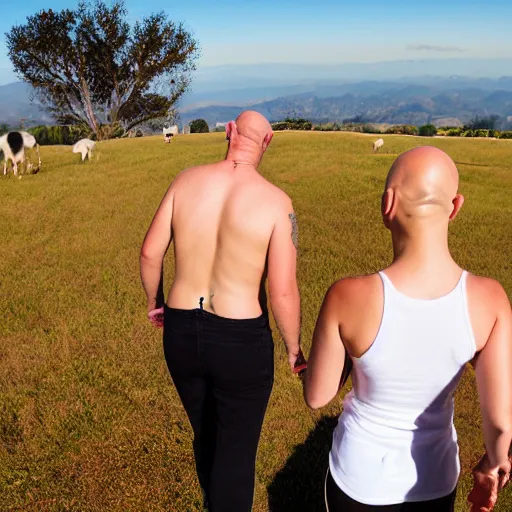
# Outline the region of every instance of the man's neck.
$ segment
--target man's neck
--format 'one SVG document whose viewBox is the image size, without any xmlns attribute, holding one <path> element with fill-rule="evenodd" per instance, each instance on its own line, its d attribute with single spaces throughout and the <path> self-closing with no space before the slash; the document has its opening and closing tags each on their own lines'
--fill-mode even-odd
<svg viewBox="0 0 512 512">
<path fill-rule="evenodd" d="M 229 150 L 226 156 L 226 161 L 233 162 L 233 165 L 236 167 L 243 165 L 244 166 L 252 166 L 256 169 L 258 167 L 260 158 L 256 154 L 246 151 Z"/>
</svg>

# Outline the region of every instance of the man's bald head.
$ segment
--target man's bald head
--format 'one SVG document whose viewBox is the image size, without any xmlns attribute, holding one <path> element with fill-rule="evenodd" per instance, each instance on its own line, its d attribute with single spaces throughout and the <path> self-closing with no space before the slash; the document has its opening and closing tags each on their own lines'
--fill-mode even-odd
<svg viewBox="0 0 512 512">
<path fill-rule="evenodd" d="M 252 111 L 244 111 L 237 117 L 236 121 L 228 123 L 226 130 L 226 136 L 234 145 L 249 146 L 257 147 L 262 153 L 266 150 L 272 139 L 273 135 L 272 127 L 266 118 L 258 112 Z"/>
<path fill-rule="evenodd" d="M 447 221 L 454 218 L 462 205 L 463 197 L 457 194 L 459 178 L 457 169 L 452 159 L 445 152 L 433 147 L 419 147 L 404 153 L 397 158 L 390 169 L 386 182 L 385 191 L 383 197 L 383 214 L 387 224 L 395 219 L 402 224 L 415 219 L 439 218 Z"/>
</svg>

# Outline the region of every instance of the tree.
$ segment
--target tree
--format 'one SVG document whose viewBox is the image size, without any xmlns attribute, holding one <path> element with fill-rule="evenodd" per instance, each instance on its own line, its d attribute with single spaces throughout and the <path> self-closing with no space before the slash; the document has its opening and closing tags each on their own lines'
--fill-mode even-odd
<svg viewBox="0 0 512 512">
<path fill-rule="evenodd" d="M 103 125 L 121 125 L 126 131 L 152 119 L 166 116 L 190 84 L 190 72 L 195 69 L 194 63 L 198 53 L 198 44 L 182 25 L 171 22 L 163 12 L 146 17 L 131 28 L 126 20 L 127 12 L 121 0 L 108 5 L 101 0 L 93 3 L 82 1 L 75 10 L 65 9 L 59 12 L 44 10 L 27 18 L 26 24 L 14 26 L 6 36 L 9 55 L 15 70 L 33 88 L 43 104 L 59 124 L 86 125 L 99 138 L 116 130 L 102 130 Z"/>
<path fill-rule="evenodd" d="M 204 119 L 197 119 L 190 122 L 190 133 L 209 133 L 209 127 L 207 123 Z"/>
<path fill-rule="evenodd" d="M 437 129 L 434 125 L 430 124 L 428 124 L 420 127 L 418 133 L 419 136 L 425 136 L 429 137 L 434 136 L 437 134 Z"/>
<path fill-rule="evenodd" d="M 477 116 L 469 121 L 465 129 L 476 130 L 492 130 L 496 129 L 497 125 L 500 120 L 500 116 L 496 115 L 491 115 L 487 117 L 481 117 Z"/>
<path fill-rule="evenodd" d="M 146 132 L 151 133 L 161 133 L 164 126 L 171 126 L 179 124 L 180 117 L 179 112 L 175 109 L 170 109 L 165 117 L 158 117 L 150 120 L 142 125 L 141 126 Z"/>
</svg>

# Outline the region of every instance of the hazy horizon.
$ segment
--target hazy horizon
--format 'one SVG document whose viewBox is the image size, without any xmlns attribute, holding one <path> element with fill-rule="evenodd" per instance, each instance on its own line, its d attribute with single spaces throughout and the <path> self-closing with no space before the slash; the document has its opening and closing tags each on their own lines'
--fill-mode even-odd
<svg viewBox="0 0 512 512">
<path fill-rule="evenodd" d="M 196 77 L 222 66 L 267 66 L 271 64 L 306 66 L 358 65 L 387 62 L 432 60 L 437 62 L 461 59 L 466 61 L 512 59 L 512 33 L 509 29 L 509 21 L 512 17 L 512 3 L 507 0 L 493 0 L 484 4 L 478 0 L 432 0 L 426 5 L 389 0 L 384 6 L 378 0 L 368 0 L 363 6 L 344 0 L 323 0 L 314 3 L 301 0 L 283 0 L 279 3 L 268 0 L 238 2 L 229 0 L 214 4 L 205 0 L 172 4 L 162 0 L 155 0 L 148 6 L 132 0 L 125 0 L 129 22 L 134 22 L 153 12 L 165 11 L 173 21 L 183 22 L 199 42 L 201 50 Z M 69 3 L 62 0 L 46 0 L 42 6 L 40 0 L 27 0 L 21 4 L 4 5 L 0 27 L 1 34 L 8 32 L 14 25 L 25 23 L 27 17 L 44 8 L 58 10 L 75 6 L 77 2 Z M 0 84 L 10 83 L 17 80 L 7 55 L 5 40 L 0 41 Z"/>
</svg>

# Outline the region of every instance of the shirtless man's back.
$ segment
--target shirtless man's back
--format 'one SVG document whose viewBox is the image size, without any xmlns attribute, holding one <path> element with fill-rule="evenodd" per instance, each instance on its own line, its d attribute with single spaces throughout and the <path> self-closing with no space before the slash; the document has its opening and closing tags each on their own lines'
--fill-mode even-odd
<svg viewBox="0 0 512 512">
<path fill-rule="evenodd" d="M 214 511 L 251 511 L 253 497 L 255 458 L 261 428 L 273 382 L 273 343 L 268 321 L 264 281 L 267 276 L 272 310 L 287 347 L 291 369 L 303 362 L 299 344 L 300 318 L 300 302 L 296 278 L 297 227 L 291 202 L 286 194 L 263 178 L 256 169 L 273 135 L 267 120 L 255 112 L 243 112 L 236 122 L 228 125 L 229 148 L 225 161 L 185 170 L 172 183 L 157 212 L 144 242 L 141 255 L 141 275 L 148 298 L 149 317 L 157 327 L 161 322 L 163 298 L 162 281 L 162 261 L 170 243 L 174 241 L 175 277 L 164 308 L 164 347 L 167 364 L 194 431 L 194 449 L 199 480 L 205 496 L 205 503 Z"/>
<path fill-rule="evenodd" d="M 291 202 L 282 191 L 263 178 L 251 165 L 240 164 L 235 167 L 232 162 L 225 161 L 220 163 L 191 169 L 181 174 L 175 181 L 172 226 L 175 245 L 176 275 L 167 302 L 170 307 L 187 309 L 198 306 L 200 297 L 204 297 L 204 309 L 228 318 L 249 318 L 258 316 L 263 312 L 259 300 L 259 293 L 265 269 L 269 244 L 277 219 L 283 219 L 288 225 L 287 244 L 291 245 L 291 224 L 287 214 L 292 213 Z"/>
</svg>

